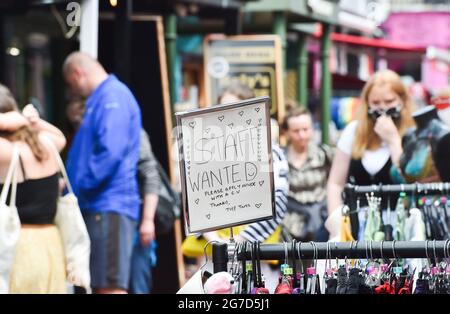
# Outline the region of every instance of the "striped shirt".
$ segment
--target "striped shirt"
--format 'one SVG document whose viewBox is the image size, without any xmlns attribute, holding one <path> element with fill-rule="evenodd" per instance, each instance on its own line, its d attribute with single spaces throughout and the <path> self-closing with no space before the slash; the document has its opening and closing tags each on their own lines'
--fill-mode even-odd
<svg viewBox="0 0 450 314">
<path fill-rule="evenodd" d="M 295 167 L 290 155 L 287 154 L 289 166 L 289 196 L 293 198 L 302 204 L 306 204 L 322 202 L 326 199 L 326 189 L 327 179 L 331 164 L 332 156 L 332 150 L 328 146 L 322 145 L 320 146 L 311 142 L 308 148 L 307 158 L 304 164 L 299 168 Z"/>
<path fill-rule="evenodd" d="M 269 237 L 282 222 L 287 209 L 287 197 L 289 189 L 288 176 L 288 172 L 289 170 L 287 161 L 281 148 L 273 143 L 272 148 L 274 181 L 275 197 L 275 218 L 270 220 L 257 222 L 247 225 L 240 235 L 249 241 L 253 242 L 258 241 L 263 242 Z"/>
</svg>

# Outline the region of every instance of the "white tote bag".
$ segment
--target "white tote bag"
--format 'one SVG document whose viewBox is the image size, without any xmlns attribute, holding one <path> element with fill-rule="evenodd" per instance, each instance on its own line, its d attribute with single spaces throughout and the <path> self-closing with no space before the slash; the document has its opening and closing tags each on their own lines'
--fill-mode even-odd
<svg viewBox="0 0 450 314">
<path fill-rule="evenodd" d="M 90 257 L 90 251 L 91 245 L 89 235 L 76 198 L 72 188 L 62 160 L 55 146 L 51 140 L 47 139 L 58 163 L 64 178 L 65 183 L 69 193 L 59 197 L 55 219 L 55 224 L 58 228 L 63 242 L 66 264 L 67 278 L 69 282 L 77 286 L 80 286 L 86 289 L 88 293 L 91 293 L 90 282 L 90 271 L 89 267 Z"/>
<path fill-rule="evenodd" d="M 16 206 L 17 173 L 17 165 L 19 154 L 18 147 L 14 144 L 13 155 L 0 196 L 0 293 L 8 293 L 9 287 L 9 278 L 12 268 L 15 256 L 15 249 L 20 233 L 21 225 Z M 9 207 L 6 203 L 9 191 L 11 187 L 11 194 Z"/>
</svg>

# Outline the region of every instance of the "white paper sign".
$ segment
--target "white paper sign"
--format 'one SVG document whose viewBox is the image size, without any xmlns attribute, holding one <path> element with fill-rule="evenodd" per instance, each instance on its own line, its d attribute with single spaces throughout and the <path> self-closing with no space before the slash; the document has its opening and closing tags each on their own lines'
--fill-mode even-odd
<svg viewBox="0 0 450 314">
<path fill-rule="evenodd" d="M 186 229 L 188 233 L 194 233 L 208 231 L 273 218 L 274 212 L 273 174 L 272 167 L 270 131 L 270 101 L 268 97 L 262 97 L 235 103 L 181 113 L 177 113 L 178 135 L 183 201 Z"/>
</svg>

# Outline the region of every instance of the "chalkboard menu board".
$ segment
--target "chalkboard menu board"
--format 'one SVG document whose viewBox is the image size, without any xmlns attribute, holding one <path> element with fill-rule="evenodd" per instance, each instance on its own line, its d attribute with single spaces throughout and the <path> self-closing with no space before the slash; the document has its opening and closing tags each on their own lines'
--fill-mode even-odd
<svg viewBox="0 0 450 314">
<path fill-rule="evenodd" d="M 187 233 L 196 233 L 244 224 L 260 220 L 273 218 L 274 210 L 273 172 L 270 133 L 270 101 L 268 97 L 261 97 L 235 103 L 177 113 L 177 131 L 180 159 L 180 170 L 182 187 L 183 205 L 186 229 Z"/>
<path fill-rule="evenodd" d="M 206 104 L 208 106 L 218 103 L 218 97 L 222 89 L 235 82 L 245 85 L 254 91 L 256 96 L 270 96 L 272 104 L 270 110 L 271 116 L 280 122 L 284 114 L 283 106 L 284 96 L 284 90 L 282 77 L 281 50 L 280 38 L 276 35 L 245 35 L 222 37 L 216 35 L 212 35 L 205 38 L 204 47 L 204 64 L 206 96 Z"/>
</svg>

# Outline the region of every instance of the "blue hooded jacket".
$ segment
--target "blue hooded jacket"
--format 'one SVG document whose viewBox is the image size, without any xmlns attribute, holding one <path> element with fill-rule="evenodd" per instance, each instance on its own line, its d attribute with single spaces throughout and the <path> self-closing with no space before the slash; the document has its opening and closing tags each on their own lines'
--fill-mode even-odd
<svg viewBox="0 0 450 314">
<path fill-rule="evenodd" d="M 140 108 L 135 98 L 126 85 L 121 82 L 113 75 L 109 75 L 94 91 L 87 100 L 83 121 L 74 139 L 68 156 L 67 169 L 69 177 L 83 213 L 113 212 L 125 215 L 134 220 L 139 219 L 140 201 L 137 179 L 137 165 L 139 157 L 141 118 Z"/>
</svg>

